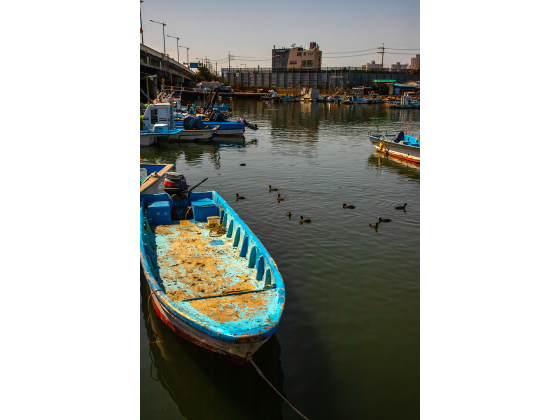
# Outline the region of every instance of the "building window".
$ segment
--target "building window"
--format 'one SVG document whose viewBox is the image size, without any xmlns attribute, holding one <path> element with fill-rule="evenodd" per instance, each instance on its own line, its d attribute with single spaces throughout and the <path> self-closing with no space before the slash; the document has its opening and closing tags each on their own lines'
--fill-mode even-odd
<svg viewBox="0 0 560 420">
<path fill-rule="evenodd" d="M 301 52 L 297 52 L 297 56 L 301 56 Z"/>
</svg>

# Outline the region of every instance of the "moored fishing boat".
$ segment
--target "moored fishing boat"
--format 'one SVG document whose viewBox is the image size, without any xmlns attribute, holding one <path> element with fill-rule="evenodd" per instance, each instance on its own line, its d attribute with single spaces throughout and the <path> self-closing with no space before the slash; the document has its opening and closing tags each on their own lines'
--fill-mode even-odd
<svg viewBox="0 0 560 420">
<path fill-rule="evenodd" d="M 420 108 L 420 104 L 419 102 L 415 102 L 413 101 L 411 96 L 409 96 L 407 92 L 405 94 L 401 96 L 400 102 L 394 102 L 389 104 L 390 108 L 407 109 L 418 109 Z"/>
<path fill-rule="evenodd" d="M 140 163 L 140 194 L 155 194 L 159 192 L 159 186 L 164 180 L 164 175 L 175 165 L 171 164 L 160 164 L 144 163 Z"/>
<path fill-rule="evenodd" d="M 279 100 L 281 102 L 300 102 L 301 100 L 302 95 L 286 95 L 288 96 L 280 97 Z"/>
<path fill-rule="evenodd" d="M 146 146 L 162 140 L 169 141 L 176 141 L 180 142 L 211 139 L 216 133 L 218 127 L 205 127 L 202 125 L 196 129 L 185 129 L 182 123 L 175 124 L 173 103 L 169 102 L 161 102 L 150 104 L 146 109 L 142 118 L 142 123 L 140 133 L 140 146 Z"/>
<path fill-rule="evenodd" d="M 377 151 L 384 152 L 393 156 L 403 159 L 418 163 L 420 163 L 420 138 L 416 138 L 405 134 L 402 131 L 395 135 L 384 135 L 369 133 L 368 134 L 371 141 L 376 147 Z"/>
<path fill-rule="evenodd" d="M 167 194 L 142 195 L 140 209 L 141 229 L 141 264 L 150 289 L 150 296 L 157 314 L 177 335 L 237 362 L 243 362 L 263 345 L 277 329 L 283 312 L 285 297 L 283 280 L 272 257 L 257 238 L 221 196 L 215 191 L 199 193 L 184 191 L 171 197 Z"/>
</svg>

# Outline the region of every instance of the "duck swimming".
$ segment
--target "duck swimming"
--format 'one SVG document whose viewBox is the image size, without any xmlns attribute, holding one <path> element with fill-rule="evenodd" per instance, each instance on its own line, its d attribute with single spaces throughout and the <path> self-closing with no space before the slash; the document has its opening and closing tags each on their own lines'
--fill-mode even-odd
<svg viewBox="0 0 560 420">
<path fill-rule="evenodd" d="M 300 223 L 311 223 L 311 220 L 309 219 L 304 219 L 302 215 L 300 217 Z"/>
<path fill-rule="evenodd" d="M 371 223 L 368 225 L 372 228 L 377 229 L 379 224 L 379 222 L 374 223 L 376 224 Z"/>
<path fill-rule="evenodd" d="M 277 199 L 279 201 L 281 201 L 285 199 L 285 198 L 280 196 L 280 194 L 279 192 Z"/>
<path fill-rule="evenodd" d="M 245 163 L 241 163 L 240 166 L 246 166 L 246 164 Z"/>
<path fill-rule="evenodd" d="M 245 197 L 241 196 L 240 197 L 238 193 L 236 193 L 236 200 L 243 199 L 245 199 Z"/>
<path fill-rule="evenodd" d="M 406 202 L 403 206 L 399 206 L 395 207 L 395 209 L 400 210 L 405 210 L 406 205 L 408 204 Z"/>
<path fill-rule="evenodd" d="M 279 191 L 278 190 L 277 188 L 272 188 L 270 184 L 269 186 L 269 192 L 275 191 Z"/>
<path fill-rule="evenodd" d="M 343 208 L 351 209 L 355 209 L 355 206 L 351 205 L 348 205 L 344 203 L 343 206 Z"/>
<path fill-rule="evenodd" d="M 379 217 L 378 218 L 379 222 L 391 222 L 392 219 L 386 219 Z"/>
<path fill-rule="evenodd" d="M 292 214 L 291 212 L 287 212 L 286 215 L 287 216 L 291 218 Z"/>
</svg>

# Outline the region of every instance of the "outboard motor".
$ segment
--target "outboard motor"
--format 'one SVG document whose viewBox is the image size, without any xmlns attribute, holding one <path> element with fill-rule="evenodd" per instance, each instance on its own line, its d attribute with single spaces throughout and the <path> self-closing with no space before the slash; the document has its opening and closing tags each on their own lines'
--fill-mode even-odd
<svg viewBox="0 0 560 420">
<path fill-rule="evenodd" d="M 188 186 L 184 175 L 174 172 L 166 172 L 164 180 L 164 191 L 170 195 L 177 194 L 187 190 Z"/>
<path fill-rule="evenodd" d="M 253 130 L 257 130 L 258 128 L 257 124 L 253 124 L 246 121 L 243 117 L 239 117 L 237 121 L 237 123 L 244 123 L 245 127 L 247 127 Z"/>
<path fill-rule="evenodd" d="M 391 140 L 395 143 L 399 143 L 403 141 L 404 139 L 404 132 L 402 131 L 395 135 L 394 138 Z"/>
<path fill-rule="evenodd" d="M 219 111 L 213 111 L 209 119 L 213 122 L 226 122 L 226 120 L 223 116 Z"/>
</svg>

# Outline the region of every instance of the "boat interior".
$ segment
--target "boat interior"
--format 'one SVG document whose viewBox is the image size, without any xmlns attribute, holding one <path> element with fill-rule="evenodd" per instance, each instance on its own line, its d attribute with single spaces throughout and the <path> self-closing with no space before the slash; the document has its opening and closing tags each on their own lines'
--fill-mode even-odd
<svg viewBox="0 0 560 420">
<path fill-rule="evenodd" d="M 284 302 L 283 283 L 274 263 L 260 242 L 223 199 L 215 192 L 192 192 L 189 196 L 158 194 L 142 196 L 142 241 L 151 272 L 172 303 L 180 312 L 187 313 L 210 325 L 228 324 L 228 333 L 235 333 L 276 323 L 279 317 L 278 304 Z"/>
<path fill-rule="evenodd" d="M 420 139 L 406 134 L 402 134 L 404 135 L 397 138 L 398 134 L 394 134 L 376 135 L 370 134 L 370 137 L 374 138 L 383 140 L 398 143 L 405 145 L 410 146 L 420 147 Z"/>
</svg>

